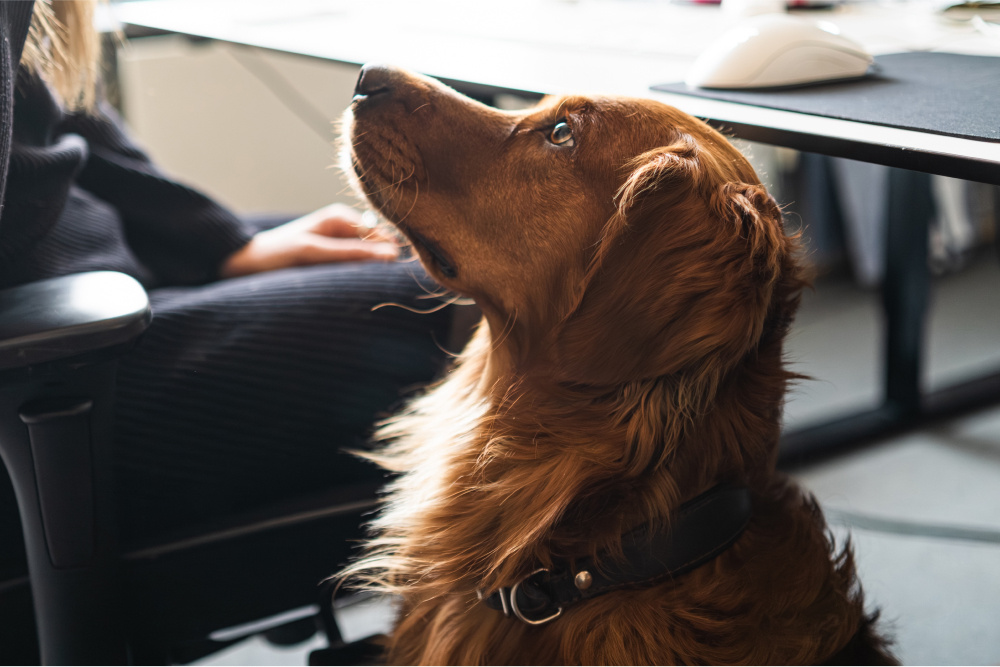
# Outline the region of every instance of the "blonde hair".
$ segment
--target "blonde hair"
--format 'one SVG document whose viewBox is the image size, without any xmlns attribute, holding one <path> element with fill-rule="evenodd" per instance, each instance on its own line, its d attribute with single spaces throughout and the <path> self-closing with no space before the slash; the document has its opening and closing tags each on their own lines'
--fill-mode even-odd
<svg viewBox="0 0 1000 667">
<path fill-rule="evenodd" d="M 101 46 L 100 37 L 93 25 L 96 0 L 36 0 L 27 39 L 20 63 L 47 82 L 67 110 L 92 111 L 95 105 Z"/>
</svg>

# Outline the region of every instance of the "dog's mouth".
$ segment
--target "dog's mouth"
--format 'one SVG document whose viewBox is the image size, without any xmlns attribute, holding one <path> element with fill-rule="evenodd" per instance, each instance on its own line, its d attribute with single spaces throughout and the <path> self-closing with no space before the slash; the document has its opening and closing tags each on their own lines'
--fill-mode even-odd
<svg viewBox="0 0 1000 667">
<path fill-rule="evenodd" d="M 395 224 L 410 241 L 418 252 L 423 251 L 424 257 L 429 259 L 435 270 L 447 279 L 453 279 L 457 277 L 457 269 L 452 259 L 439 245 L 422 234 L 405 225 Z"/>
<path fill-rule="evenodd" d="M 407 207 L 391 195 L 400 194 L 404 180 L 394 180 L 393 187 L 386 187 L 382 182 L 386 175 L 371 169 L 372 159 L 363 159 L 367 153 L 365 144 L 352 141 L 349 152 L 342 153 L 343 158 L 348 158 L 350 170 L 356 179 L 356 187 L 375 209 L 406 236 L 429 269 L 446 279 L 455 279 L 458 274 L 456 265 L 449 254 L 436 242 L 404 222 L 396 212 Z"/>
</svg>

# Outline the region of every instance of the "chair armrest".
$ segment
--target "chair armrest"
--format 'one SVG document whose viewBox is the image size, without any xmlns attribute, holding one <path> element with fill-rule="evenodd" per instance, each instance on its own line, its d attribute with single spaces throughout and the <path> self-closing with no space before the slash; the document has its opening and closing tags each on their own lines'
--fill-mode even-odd
<svg viewBox="0 0 1000 667">
<path fill-rule="evenodd" d="M 15 490 L 23 529 L 43 664 L 126 664 L 127 650 L 116 565 L 118 557 L 114 536 L 110 453 L 116 360 L 148 326 L 152 312 L 143 286 L 120 272 L 92 272 L 39 281 L 0 291 L 0 454 Z"/>
<path fill-rule="evenodd" d="M 151 311 L 146 291 L 136 280 L 124 274 L 112 272 L 90 272 L 43 280 L 0 291 L 0 371 L 18 369 L 45 363 L 65 360 L 129 343 L 145 330 L 151 319 Z"/>
</svg>

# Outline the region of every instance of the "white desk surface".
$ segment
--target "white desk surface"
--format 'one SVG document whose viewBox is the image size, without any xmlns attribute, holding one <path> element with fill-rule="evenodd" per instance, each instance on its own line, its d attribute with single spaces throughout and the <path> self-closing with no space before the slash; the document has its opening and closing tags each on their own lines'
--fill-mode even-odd
<svg viewBox="0 0 1000 667">
<path fill-rule="evenodd" d="M 916 169 L 1000 183 L 1000 144 L 887 127 L 648 90 L 651 84 L 679 81 L 705 45 L 737 19 L 724 14 L 717 6 L 673 4 L 663 0 L 420 0 L 151 0 L 113 6 L 123 23 L 354 64 L 370 62 L 392 63 L 444 79 L 531 93 L 599 93 L 649 97 L 667 102 L 692 114 L 735 126 L 734 134 L 753 139 L 758 129 L 763 129 L 770 143 L 808 149 L 800 137 L 823 139 L 826 153 L 851 157 L 859 144 L 879 149 L 861 159 L 903 166 L 914 151 L 926 158 Z M 970 23 L 945 20 L 924 3 L 853 4 L 829 11 L 811 11 L 806 15 L 833 22 L 875 54 L 917 50 L 930 50 L 1000 56 L 1000 35 L 981 32 Z"/>
</svg>

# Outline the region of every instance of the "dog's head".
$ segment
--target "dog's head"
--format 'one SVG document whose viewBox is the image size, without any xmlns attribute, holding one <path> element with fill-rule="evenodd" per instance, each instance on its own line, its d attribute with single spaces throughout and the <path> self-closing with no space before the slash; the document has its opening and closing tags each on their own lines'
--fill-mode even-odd
<svg viewBox="0 0 1000 667">
<path fill-rule="evenodd" d="M 541 370 L 560 382 L 605 385 L 713 366 L 726 369 L 753 349 L 769 331 L 785 329 L 799 284 L 793 259 L 794 243 L 783 231 L 780 211 L 742 155 L 708 125 L 672 107 L 644 99 L 566 97 L 544 100 L 534 109 L 509 113 L 480 104 L 431 79 L 388 67 L 363 68 L 346 122 L 344 153 L 357 186 L 373 205 L 409 238 L 426 268 L 445 287 L 476 300 L 486 316 L 495 344 L 506 349 L 515 368 Z"/>
</svg>

